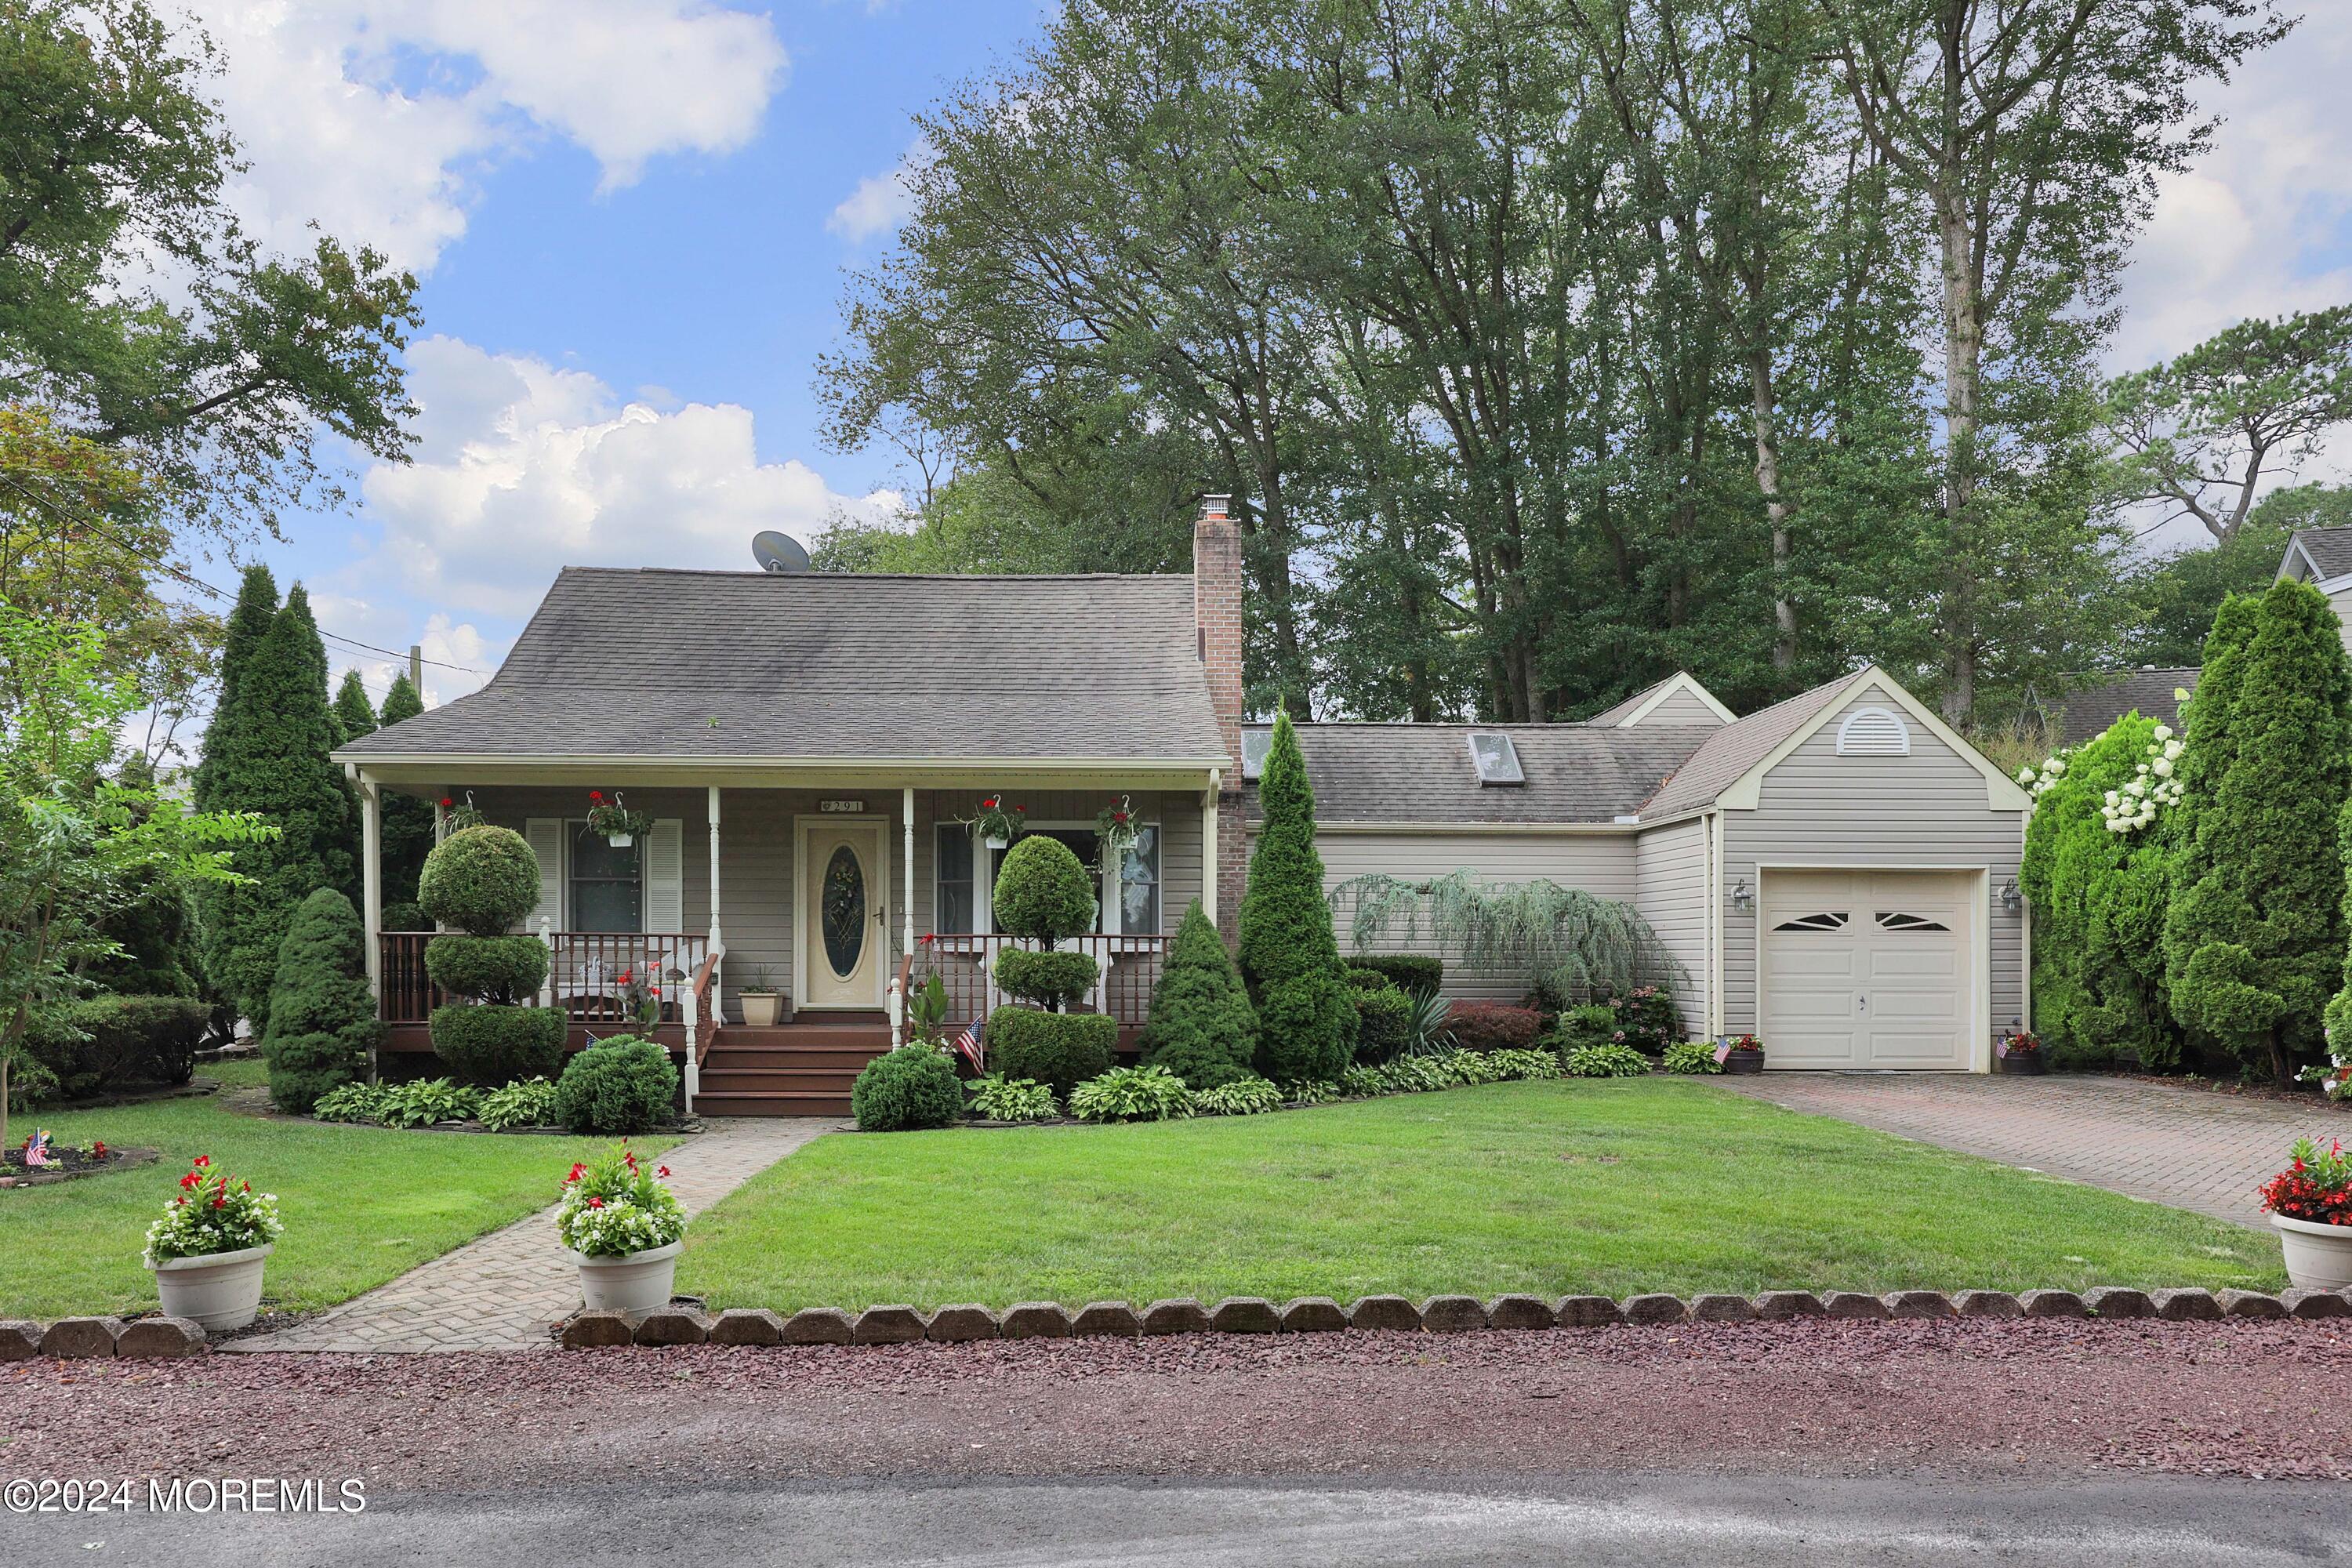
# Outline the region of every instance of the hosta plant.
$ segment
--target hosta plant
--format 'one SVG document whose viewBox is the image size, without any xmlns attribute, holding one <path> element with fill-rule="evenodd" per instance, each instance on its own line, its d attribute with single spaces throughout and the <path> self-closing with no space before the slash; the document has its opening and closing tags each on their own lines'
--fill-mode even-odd
<svg viewBox="0 0 2352 1568">
<path fill-rule="evenodd" d="M 2258 1190 L 2263 1209 L 2279 1215 L 2313 1224 L 2352 1226 L 2352 1156 L 2346 1155 L 2340 1140 L 2335 1140 L 2323 1151 L 2313 1139 L 2300 1138 L 2292 1147 L 2290 1167 L 2269 1180 Z"/>
<path fill-rule="evenodd" d="M 1318 1080 L 1293 1080 L 1281 1085 L 1281 1091 L 1286 1101 L 1295 1106 L 1315 1106 L 1332 1103 L 1346 1097 L 1346 1092 L 1338 1082 Z"/>
<path fill-rule="evenodd" d="M 1546 1079 L 1560 1078 L 1563 1070 L 1557 1056 L 1552 1052 L 1536 1049 L 1513 1050 L 1507 1049 L 1489 1053 L 1485 1058 L 1486 1065 L 1496 1071 L 1498 1080 Z"/>
<path fill-rule="evenodd" d="M 1285 1101 L 1281 1088 L 1263 1077 L 1250 1076 L 1213 1089 L 1192 1091 L 1191 1105 L 1194 1115 L 1246 1115 L 1268 1112 L 1281 1108 Z"/>
<path fill-rule="evenodd" d="M 1003 1121 L 1041 1121 L 1056 1117 L 1061 1110 L 1050 1086 L 1025 1079 L 1008 1079 L 997 1072 L 967 1085 L 971 1113 L 982 1120 Z"/>
<path fill-rule="evenodd" d="M 1387 1082 L 1385 1068 L 1359 1064 L 1351 1066 L 1343 1072 L 1339 1086 L 1344 1094 L 1351 1098 L 1370 1098 L 1391 1092 Z"/>
<path fill-rule="evenodd" d="M 1071 1115 L 1091 1121 L 1160 1121 L 1191 1116 L 1191 1092 L 1177 1076 L 1158 1066 L 1116 1068 L 1077 1085 L 1068 1097 Z"/>
<path fill-rule="evenodd" d="M 625 1144 L 594 1163 L 576 1163 L 564 1179 L 558 1214 L 559 1235 L 566 1247 L 587 1257 L 619 1257 L 667 1246 L 681 1239 L 687 1221 L 681 1204 L 664 1183 L 670 1173 L 667 1164 L 647 1171 Z"/>
<path fill-rule="evenodd" d="M 317 1120 L 332 1122 L 374 1124 L 383 1121 L 384 1109 L 394 1092 L 393 1086 L 353 1082 L 339 1086 L 320 1097 L 313 1105 L 311 1114 Z"/>
<path fill-rule="evenodd" d="M 283 1233 L 274 1194 L 254 1192 L 249 1182 L 214 1167 L 208 1156 L 199 1154 L 178 1182 L 178 1192 L 146 1233 L 146 1259 L 150 1267 L 175 1258 L 217 1256 L 274 1243 Z"/>
<path fill-rule="evenodd" d="M 391 1088 L 382 1102 L 378 1119 L 388 1127 L 409 1129 L 473 1118 L 480 1108 L 478 1091 L 457 1084 L 447 1078 L 415 1080 Z"/>
<path fill-rule="evenodd" d="M 1662 1060 L 1666 1071 L 1678 1074 L 1720 1074 L 1723 1066 L 1717 1058 L 1715 1047 L 1709 1041 L 1687 1040 L 1674 1043 L 1666 1047 Z"/>
<path fill-rule="evenodd" d="M 519 1080 L 481 1095 L 478 1115 L 484 1127 L 491 1132 L 503 1132 L 518 1127 L 552 1126 L 556 1094 L 555 1083 L 543 1076 Z"/>
<path fill-rule="evenodd" d="M 1651 1070 L 1649 1061 L 1642 1053 L 1629 1047 L 1612 1043 L 1573 1046 L 1562 1052 L 1562 1064 L 1567 1076 L 1581 1078 L 1610 1078 L 1641 1076 Z"/>
</svg>

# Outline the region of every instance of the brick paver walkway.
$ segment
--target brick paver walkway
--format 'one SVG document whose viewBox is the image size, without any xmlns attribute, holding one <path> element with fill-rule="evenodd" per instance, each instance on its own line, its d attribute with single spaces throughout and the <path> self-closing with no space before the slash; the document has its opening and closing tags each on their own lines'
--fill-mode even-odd
<svg viewBox="0 0 2352 1568">
<path fill-rule="evenodd" d="M 552 1205 L 478 1239 L 302 1324 L 282 1331 L 223 1342 L 220 1349 L 240 1351 L 407 1352 L 548 1349 L 550 1325 L 576 1310 L 581 1300 L 576 1270 L 556 1237 Z M 714 1204 L 752 1176 L 821 1134 L 847 1125 L 829 1118 L 713 1119 L 703 1134 L 684 1139 L 660 1157 L 673 1170 L 669 1184 L 690 1215 Z"/>
<path fill-rule="evenodd" d="M 1720 1078 L 1710 1082 L 1801 1111 L 1829 1115 L 1889 1132 L 2252 1226 L 2267 1227 L 2254 1189 L 2282 1166 L 2296 1136 L 2352 1137 L 2352 1117 L 2321 1104 L 2305 1105 L 2117 1079 L 2058 1075 L 2042 1078 L 1881 1072 L 1768 1072 L 1754 1078 Z"/>
</svg>

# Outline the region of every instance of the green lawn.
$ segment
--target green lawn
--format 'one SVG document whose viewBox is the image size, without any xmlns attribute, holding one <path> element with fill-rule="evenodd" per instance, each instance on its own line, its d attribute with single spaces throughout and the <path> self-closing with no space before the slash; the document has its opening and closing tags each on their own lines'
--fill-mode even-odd
<svg viewBox="0 0 2352 1568">
<path fill-rule="evenodd" d="M 695 1223 L 678 1284 L 720 1306 L 918 1304 L 1195 1297 L 1534 1292 L 1541 1295 L 1799 1289 L 1997 1288 L 2189 1285 L 2274 1289 L 2284 1283 L 2276 1242 L 2266 1235 L 1749 1100 L 1691 1080 L 1651 1079 L 1504 1084 L 1272 1115 L 1152 1125 L 825 1137 L 764 1173 Z"/>
<path fill-rule="evenodd" d="M 162 1162 L 145 1168 L 37 1188 L 0 1192 L 0 1317 L 34 1317 L 152 1310 L 156 1300 L 151 1276 L 139 1261 L 146 1229 L 196 1153 L 277 1194 L 288 1232 L 268 1264 L 267 1295 L 270 1305 L 308 1310 L 339 1302 L 553 1200 L 569 1163 L 608 1146 L 608 1141 L 530 1135 L 471 1136 L 273 1121 L 233 1113 L 215 1097 L 10 1120 L 12 1142 L 45 1124 L 62 1144 L 101 1139 L 113 1146 L 161 1148 Z M 205 1076 L 258 1081 L 258 1064 L 238 1064 Z M 667 1148 L 674 1138 L 635 1140 L 647 1151 Z"/>
</svg>

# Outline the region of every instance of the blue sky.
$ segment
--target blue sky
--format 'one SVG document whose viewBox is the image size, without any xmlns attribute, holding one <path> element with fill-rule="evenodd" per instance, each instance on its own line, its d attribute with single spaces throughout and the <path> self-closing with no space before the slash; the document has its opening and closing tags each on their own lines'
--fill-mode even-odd
<svg viewBox="0 0 2352 1568">
<path fill-rule="evenodd" d="M 420 275 L 425 325 L 409 356 L 422 443 L 411 467 L 362 466 L 344 511 L 287 520 L 288 542 L 260 551 L 284 579 L 305 579 L 330 631 L 479 671 L 491 670 L 560 563 L 744 566 L 758 527 L 813 534 L 831 517 L 890 510 L 888 455 L 827 453 L 814 440 L 814 361 L 833 342 L 844 268 L 881 254 L 898 216 L 891 174 L 914 142 L 910 116 L 950 84 L 1014 53 L 1038 28 L 1042 0 L 809 0 L 761 9 L 677 0 L 309 0 L 299 5 L 193 0 L 226 61 L 218 95 L 252 167 L 232 195 L 251 227 L 278 245 L 301 247 L 306 221 L 380 246 Z M 2198 169 L 2168 181 L 2126 281 L 2118 367 L 2174 353 L 2233 320 L 2352 300 L 2352 118 L 2342 114 L 2338 84 L 2352 73 L 2352 5 L 2334 3 L 2209 101 L 2229 120 Z M 436 701 L 472 689 L 480 677 L 436 666 L 426 683 Z M 335 655 L 383 688 L 383 662 L 343 648 Z M 2340 442 L 2309 477 L 2341 475 L 2352 442 Z"/>
</svg>

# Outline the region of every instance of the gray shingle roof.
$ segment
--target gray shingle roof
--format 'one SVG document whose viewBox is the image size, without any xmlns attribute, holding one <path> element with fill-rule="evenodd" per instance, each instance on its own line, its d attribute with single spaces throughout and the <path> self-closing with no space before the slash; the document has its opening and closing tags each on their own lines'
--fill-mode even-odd
<svg viewBox="0 0 2352 1568">
<path fill-rule="evenodd" d="M 2200 667 L 2153 667 L 2136 670 L 2126 676 L 2067 693 L 2061 704 L 2059 728 L 2061 744 L 2074 745 L 2102 733 L 2123 715 L 2135 710 L 2145 717 L 2178 725 L 2180 707 L 2175 694 L 2179 689 L 2194 690 L 2200 674 Z"/>
<path fill-rule="evenodd" d="M 927 576 L 565 568 L 493 679 L 480 691 L 358 740 L 338 753 L 358 759 L 400 755 L 890 758 L 1090 759 L 1214 763 L 1223 752 L 1198 655 L 1190 575 Z"/>
<path fill-rule="evenodd" d="M 1670 675 L 1637 691 L 1615 704 L 1580 721 L 1586 725 L 1609 726 L 1617 724 L 1635 710 L 1646 700 L 1675 678 Z"/>
<path fill-rule="evenodd" d="M 1644 820 L 1657 819 L 1707 805 L 1797 731 L 1836 702 L 1869 672 L 1863 669 L 1750 714 L 1730 724 L 1705 731 L 1706 741 L 1640 809 Z"/>
<path fill-rule="evenodd" d="M 1309 723 L 1297 726 L 1300 747 L 1315 793 L 1318 821 L 1501 824 L 1607 824 L 1631 814 L 1709 737 L 1718 732 L 1715 726 L 1644 725 L 1631 729 L 1596 728 L 1587 724 L 1384 724 Z M 1466 737 L 1473 732 L 1510 736 L 1527 778 L 1523 784 L 1490 786 L 1478 784 Z"/>
<path fill-rule="evenodd" d="M 2331 579 L 2352 573 L 2352 525 L 2300 529 L 2294 536 L 2322 577 Z"/>
</svg>

